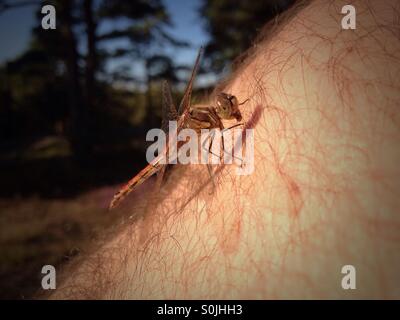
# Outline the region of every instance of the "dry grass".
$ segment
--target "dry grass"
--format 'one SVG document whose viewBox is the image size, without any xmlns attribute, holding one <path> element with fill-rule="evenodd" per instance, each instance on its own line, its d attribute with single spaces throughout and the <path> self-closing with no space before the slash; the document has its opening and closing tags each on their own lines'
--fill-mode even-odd
<svg viewBox="0 0 400 320">
<path fill-rule="evenodd" d="M 9 200 L 0 200 L 0 298 L 6 299 L 13 298 L 31 298 L 41 284 L 41 269 L 44 264 L 51 264 L 57 266 L 82 253 L 92 240 L 101 234 L 103 230 L 114 224 L 122 215 L 123 211 L 110 211 L 106 209 L 109 201 L 116 188 L 102 188 L 69 200 L 45 200 L 38 198 L 25 198 Z"/>
</svg>

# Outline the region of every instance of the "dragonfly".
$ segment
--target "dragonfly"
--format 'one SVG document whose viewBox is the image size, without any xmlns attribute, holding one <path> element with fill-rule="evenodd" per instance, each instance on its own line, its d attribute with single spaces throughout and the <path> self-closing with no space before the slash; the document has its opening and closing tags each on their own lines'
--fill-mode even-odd
<svg viewBox="0 0 400 320">
<path fill-rule="evenodd" d="M 168 142 L 168 135 L 167 131 L 169 121 L 177 121 L 177 132 L 185 128 L 189 128 L 198 131 L 202 129 L 219 129 L 222 131 L 241 125 L 242 115 L 238 107 L 249 100 L 239 103 L 237 98 L 233 95 L 222 92 L 217 94 L 214 105 L 195 105 L 191 106 L 191 98 L 193 83 L 198 70 L 201 57 L 204 49 L 200 48 L 188 83 L 178 109 L 174 105 L 170 89 L 167 81 L 164 81 L 162 87 L 162 128 L 166 134 Z M 127 196 L 130 193 L 152 176 L 157 173 L 157 180 L 156 184 L 159 188 L 168 164 L 165 160 L 168 154 L 168 143 L 162 152 L 118 191 L 110 202 L 109 209 L 117 207 Z M 223 120 L 236 120 L 237 124 L 228 128 L 224 128 Z M 213 176 L 209 165 L 207 165 L 211 176 Z M 224 148 L 223 137 L 222 135 L 222 148 Z M 211 150 L 211 144 L 209 150 Z"/>
</svg>

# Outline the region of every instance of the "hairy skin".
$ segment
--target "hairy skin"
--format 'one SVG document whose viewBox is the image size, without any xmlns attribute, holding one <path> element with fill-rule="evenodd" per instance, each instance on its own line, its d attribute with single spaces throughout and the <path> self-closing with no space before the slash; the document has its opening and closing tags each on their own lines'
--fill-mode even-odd
<svg viewBox="0 0 400 320">
<path fill-rule="evenodd" d="M 255 172 L 249 176 L 237 176 L 233 165 L 215 168 L 217 188 L 213 194 L 205 166 L 178 167 L 171 174 L 161 195 L 155 195 L 147 206 L 143 196 L 139 196 L 132 211 L 134 218 L 77 266 L 64 272 L 66 279 L 51 298 L 207 299 L 356 298 L 400 298 L 400 132 L 399 101 L 400 51 L 399 6 L 397 1 L 361 1 L 352 3 L 357 9 L 357 30 L 341 30 L 341 9 L 347 2 L 322 0 L 297 8 L 270 32 L 249 55 L 224 89 L 242 101 L 249 97 L 251 101 L 241 108 L 244 117 L 255 130 Z M 353 265 L 357 272 L 357 290 L 342 290 L 343 265 Z M 151 197 L 148 186 L 142 189 Z"/>
</svg>

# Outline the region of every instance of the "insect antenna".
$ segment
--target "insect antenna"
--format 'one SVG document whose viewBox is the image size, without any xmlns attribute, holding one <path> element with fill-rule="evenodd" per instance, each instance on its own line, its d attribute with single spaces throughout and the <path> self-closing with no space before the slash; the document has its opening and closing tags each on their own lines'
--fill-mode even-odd
<svg viewBox="0 0 400 320">
<path fill-rule="evenodd" d="M 247 98 L 246 100 L 238 104 L 238 105 L 242 105 L 249 101 L 251 99 Z"/>
</svg>

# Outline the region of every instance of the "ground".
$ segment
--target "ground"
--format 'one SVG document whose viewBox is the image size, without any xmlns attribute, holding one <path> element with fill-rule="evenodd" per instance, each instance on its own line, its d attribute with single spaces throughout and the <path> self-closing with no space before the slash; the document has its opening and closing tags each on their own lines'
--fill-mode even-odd
<svg viewBox="0 0 400 320">
<path fill-rule="evenodd" d="M 82 254 L 105 230 L 109 230 L 118 225 L 118 219 L 127 218 L 127 207 L 111 212 L 107 209 L 110 200 L 121 184 L 139 169 L 143 163 L 136 158 L 142 154 L 136 148 L 121 153 L 111 153 L 97 154 L 88 165 L 80 166 L 69 156 L 65 140 L 53 137 L 46 137 L 35 142 L 21 153 L 16 149 L 12 152 L 2 152 L 0 159 L 0 166 L 2 181 L 0 193 L 0 299 L 20 298 L 32 298 L 40 287 L 42 266 L 48 264 L 59 266 Z"/>
</svg>

